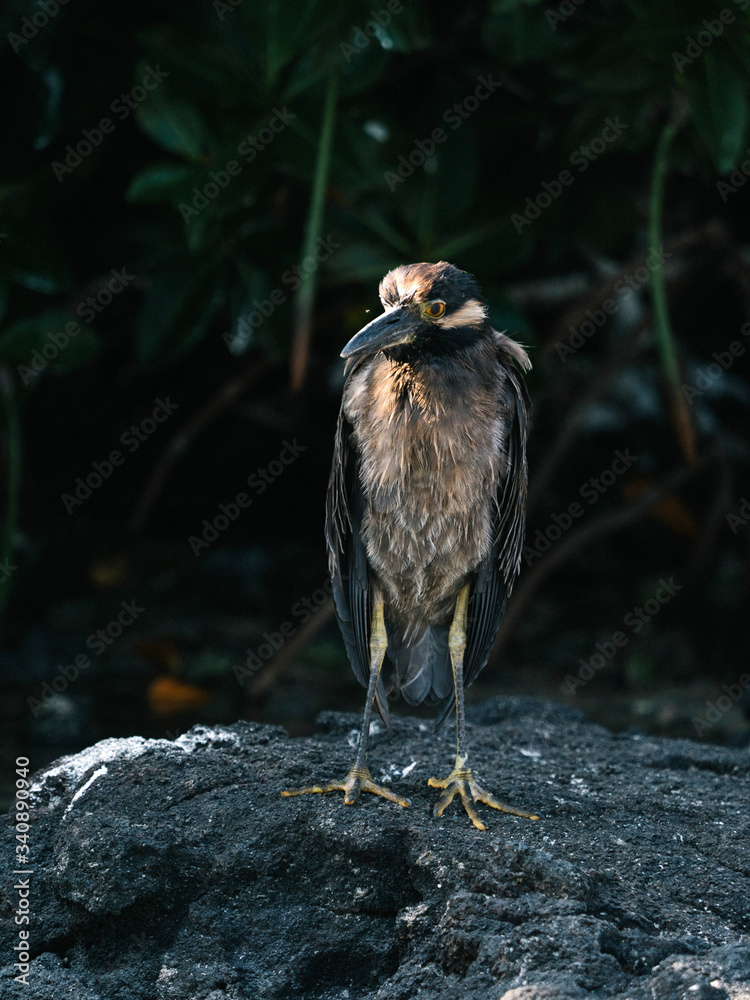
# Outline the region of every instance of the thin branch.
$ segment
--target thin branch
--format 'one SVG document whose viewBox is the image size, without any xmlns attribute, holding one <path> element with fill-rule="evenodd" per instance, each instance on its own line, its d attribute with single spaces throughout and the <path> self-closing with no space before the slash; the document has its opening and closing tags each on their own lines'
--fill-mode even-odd
<svg viewBox="0 0 750 1000">
<path fill-rule="evenodd" d="M 257 700 L 264 696 L 267 692 L 281 677 L 288 669 L 299 654 L 312 640 L 317 633 L 333 616 L 334 608 L 333 600 L 329 599 L 317 611 L 299 630 L 276 656 L 267 663 L 249 688 L 248 695 L 249 700 Z"/>
<path fill-rule="evenodd" d="M 602 516 L 572 532 L 548 554 L 540 557 L 540 561 L 522 576 L 505 613 L 490 660 L 490 668 L 499 662 L 503 648 L 524 614 L 531 600 L 545 580 L 581 552 L 602 538 L 624 529 L 635 523 L 663 496 L 694 477 L 716 458 L 717 452 L 711 449 L 703 457 L 691 464 L 672 471 L 630 507 L 620 509 Z"/>
<path fill-rule="evenodd" d="M 689 408 L 680 388 L 681 382 L 680 368 L 675 340 L 671 325 L 662 262 L 659 252 L 662 245 L 662 221 L 665 180 L 669 149 L 679 125 L 679 119 L 673 118 L 664 127 L 659 138 L 654 164 L 649 205 L 648 239 L 650 252 L 654 255 L 651 286 L 655 338 L 670 401 L 670 407 L 676 431 L 683 453 L 688 461 L 693 461 L 695 453 L 695 435 Z"/>
<path fill-rule="evenodd" d="M 528 496 L 528 508 L 533 508 L 543 494 L 552 476 L 571 447 L 577 431 L 588 409 L 605 391 L 614 377 L 630 360 L 636 351 L 644 332 L 646 321 L 644 320 L 633 329 L 615 348 L 606 363 L 594 378 L 590 380 L 576 406 L 568 413 L 557 436 L 552 445 L 547 451 L 543 462 L 531 478 Z"/>
<path fill-rule="evenodd" d="M 5 411 L 7 431 L 7 482 L 5 515 L 0 543 L 0 569 L 4 574 L 0 587 L 0 616 L 4 611 L 10 591 L 9 566 L 13 554 L 18 523 L 20 488 L 21 490 L 22 448 L 21 424 L 18 409 L 18 403 L 12 378 L 4 364 L 0 369 L 0 389 Z"/>
<path fill-rule="evenodd" d="M 572 327 L 576 329 L 588 318 L 587 311 L 599 308 L 604 301 L 621 293 L 623 284 L 648 262 L 650 250 L 621 263 L 616 271 L 596 283 L 590 290 L 567 296 L 575 298 L 575 304 L 569 308 L 556 324 L 551 336 L 543 346 L 542 353 L 546 357 L 552 354 L 558 342 Z M 712 219 L 701 225 L 689 227 L 667 241 L 658 249 L 657 256 L 666 258 L 691 252 L 697 247 L 704 250 L 708 245 L 725 246 L 729 240 L 728 231 L 722 222 Z"/>
<path fill-rule="evenodd" d="M 338 71 L 332 68 L 328 80 L 308 218 L 306 226 L 302 256 L 303 263 L 312 257 L 321 233 L 326 188 L 329 174 L 338 96 Z M 313 311 L 317 282 L 317 267 L 307 268 L 303 266 L 295 307 L 295 315 L 291 357 L 291 385 L 294 392 L 302 387 L 308 367 Z"/>
<path fill-rule="evenodd" d="M 726 514 L 733 504 L 731 467 L 725 456 L 721 456 L 718 469 L 716 489 L 711 505 L 700 527 L 697 538 L 686 565 L 683 576 L 686 596 L 696 587 L 705 568 L 716 552 L 717 539 L 722 531 L 726 529 Z"/>
<path fill-rule="evenodd" d="M 128 528 L 131 533 L 140 532 L 174 467 L 179 458 L 187 451 L 194 438 L 218 417 L 267 367 L 265 362 L 254 361 L 239 375 L 223 383 L 215 394 L 181 430 L 171 438 L 154 467 L 131 516 Z"/>
</svg>

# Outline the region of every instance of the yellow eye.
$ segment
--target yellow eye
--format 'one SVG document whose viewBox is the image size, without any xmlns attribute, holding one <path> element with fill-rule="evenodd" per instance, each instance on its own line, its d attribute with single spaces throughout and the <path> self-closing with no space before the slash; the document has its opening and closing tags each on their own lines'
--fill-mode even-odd
<svg viewBox="0 0 750 1000">
<path fill-rule="evenodd" d="M 441 300 L 435 300 L 425 305 L 423 311 L 430 319 L 437 319 L 442 317 L 445 311 L 445 303 Z"/>
</svg>

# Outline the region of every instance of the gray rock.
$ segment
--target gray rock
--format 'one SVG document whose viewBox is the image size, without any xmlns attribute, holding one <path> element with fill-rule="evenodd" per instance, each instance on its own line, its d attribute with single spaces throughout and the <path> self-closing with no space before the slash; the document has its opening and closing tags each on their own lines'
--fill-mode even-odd
<svg viewBox="0 0 750 1000">
<path fill-rule="evenodd" d="M 716 746 L 608 733 L 569 709 L 517 697 L 484 703 L 470 715 L 471 763 L 478 779 L 507 803 L 542 814 L 536 823 L 478 807 L 490 830 L 478 832 L 455 801 L 440 821 L 430 815 L 438 792 L 426 786 L 429 775 L 446 776 L 452 763 L 453 736 L 448 727 L 436 737 L 429 722 L 395 716 L 393 733 L 374 729 L 369 757 L 373 776 L 412 798 L 408 811 L 369 794 L 348 808 L 340 794 L 281 799 L 281 788 L 343 776 L 351 763 L 358 718 L 326 712 L 316 737 L 291 740 L 281 728 L 242 723 L 229 727 L 197 727 L 177 740 L 109 740 L 57 762 L 34 778 L 31 813 L 31 964 L 28 986 L 14 983 L 17 893 L 11 866 L 4 863 L 0 920 L 0 996 L 45 1000 L 246 1000 L 250 998 L 532 1000 L 748 1000 L 750 990 L 750 753 Z M 6 819 L 1 857 L 13 857 L 15 830 Z"/>
</svg>

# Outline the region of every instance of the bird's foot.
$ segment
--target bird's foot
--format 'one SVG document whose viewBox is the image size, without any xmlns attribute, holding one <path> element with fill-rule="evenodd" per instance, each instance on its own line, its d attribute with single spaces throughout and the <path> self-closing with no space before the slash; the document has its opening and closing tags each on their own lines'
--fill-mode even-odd
<svg viewBox="0 0 750 1000">
<path fill-rule="evenodd" d="M 409 800 L 397 795 L 386 787 L 374 782 L 368 768 L 353 766 L 344 780 L 323 785 L 315 785 L 302 788 L 282 791 L 281 796 L 290 797 L 310 793 L 325 793 L 333 791 L 342 791 L 346 794 L 344 800 L 347 805 L 354 804 L 362 792 L 369 792 L 396 803 L 407 809 L 410 804 Z"/>
<path fill-rule="evenodd" d="M 444 789 L 434 809 L 434 817 L 440 817 L 457 794 L 461 797 L 464 807 L 474 826 L 480 830 L 487 830 L 486 826 L 479 817 L 472 802 L 482 802 L 500 811 L 532 820 L 539 820 L 539 816 L 513 808 L 502 803 L 491 794 L 476 783 L 470 770 L 465 767 L 456 767 L 446 779 L 429 778 L 428 783 L 431 787 Z"/>
</svg>

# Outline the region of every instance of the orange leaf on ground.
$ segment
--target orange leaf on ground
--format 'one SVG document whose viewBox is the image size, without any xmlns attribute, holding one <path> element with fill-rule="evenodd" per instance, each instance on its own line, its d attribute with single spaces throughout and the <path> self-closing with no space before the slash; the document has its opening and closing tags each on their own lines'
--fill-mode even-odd
<svg viewBox="0 0 750 1000">
<path fill-rule="evenodd" d="M 211 696 L 195 685 L 189 684 L 168 676 L 163 675 L 154 679 L 149 686 L 147 693 L 147 698 L 150 710 L 153 715 L 164 716 L 176 714 L 194 708 L 211 700 Z"/>
<path fill-rule="evenodd" d="M 675 494 L 666 494 L 649 508 L 648 516 L 652 519 L 687 537 L 694 537 L 698 528 L 696 520 L 692 513 Z M 652 482 L 645 478 L 640 477 L 631 479 L 623 488 L 623 494 L 628 503 L 634 503 L 653 486 Z"/>
</svg>

